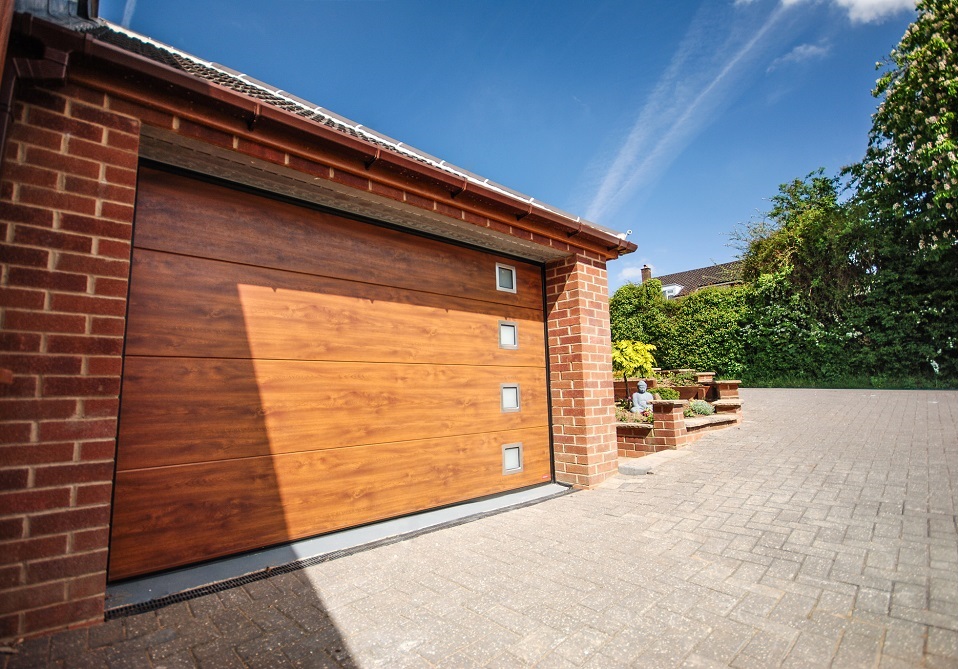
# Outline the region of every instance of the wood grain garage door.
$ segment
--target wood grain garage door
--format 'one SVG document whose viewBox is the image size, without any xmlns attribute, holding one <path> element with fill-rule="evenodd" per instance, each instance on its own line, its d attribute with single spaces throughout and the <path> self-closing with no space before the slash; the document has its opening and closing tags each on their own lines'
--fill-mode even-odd
<svg viewBox="0 0 958 669">
<path fill-rule="evenodd" d="M 142 168 L 139 182 L 109 570 L 111 580 L 157 571 L 535 484 L 551 479 L 541 275 L 539 266 L 329 214 L 167 172 Z M 503 446 L 522 444 L 522 470 L 503 472 Z M 515 293 L 497 288 L 501 266 L 515 268 Z M 503 411 L 502 396 L 519 386 L 519 411 Z M 515 325 L 518 347 L 501 346 L 500 329 L 509 335 Z"/>
</svg>

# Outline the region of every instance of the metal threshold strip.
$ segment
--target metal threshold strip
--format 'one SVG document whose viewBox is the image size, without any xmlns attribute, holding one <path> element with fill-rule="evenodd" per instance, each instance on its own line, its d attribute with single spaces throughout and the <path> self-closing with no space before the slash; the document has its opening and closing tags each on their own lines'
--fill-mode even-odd
<svg viewBox="0 0 958 669">
<path fill-rule="evenodd" d="M 107 587 L 105 619 L 109 620 L 142 613 L 243 585 L 279 574 L 287 573 L 356 553 L 551 499 L 571 493 L 573 489 L 553 482 L 533 487 L 398 518 L 213 561 L 164 573 L 127 580 Z"/>
</svg>

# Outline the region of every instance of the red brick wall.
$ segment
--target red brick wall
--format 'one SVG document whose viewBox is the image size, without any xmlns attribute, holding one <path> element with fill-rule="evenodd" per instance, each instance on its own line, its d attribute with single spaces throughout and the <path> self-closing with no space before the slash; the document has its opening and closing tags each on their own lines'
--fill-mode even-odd
<svg viewBox="0 0 958 669">
<path fill-rule="evenodd" d="M 13 371 L 12 383 L 0 385 L 0 415 L 4 416 L 0 442 L 0 637 L 5 638 L 102 621 L 112 486 L 140 122 L 109 111 L 103 94 L 76 87 L 45 90 L 21 86 L 4 158 L 0 196 L 0 262 L 0 368 Z"/>
<path fill-rule="evenodd" d="M 546 279 L 549 355 L 556 475 L 558 481 L 583 487 L 595 486 L 617 470 L 617 450 L 613 401 L 607 278 L 605 262 L 596 255 L 581 253 L 546 266 Z"/>
<path fill-rule="evenodd" d="M 617 438 L 617 452 L 619 457 L 630 458 L 642 457 L 656 450 L 649 443 L 653 425 L 647 424 L 618 424 L 616 428 Z"/>
</svg>

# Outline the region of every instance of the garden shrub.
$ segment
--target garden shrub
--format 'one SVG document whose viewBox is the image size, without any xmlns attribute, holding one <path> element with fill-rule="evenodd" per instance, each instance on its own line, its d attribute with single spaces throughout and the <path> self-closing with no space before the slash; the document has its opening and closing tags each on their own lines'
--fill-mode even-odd
<svg viewBox="0 0 958 669">
<path fill-rule="evenodd" d="M 715 414 L 715 409 L 711 404 L 703 400 L 694 399 L 689 402 L 689 407 L 694 414 L 706 416 Z"/>
<path fill-rule="evenodd" d="M 665 386 L 657 386 L 652 392 L 663 400 L 674 400 L 679 399 L 679 392 L 673 388 Z"/>
</svg>

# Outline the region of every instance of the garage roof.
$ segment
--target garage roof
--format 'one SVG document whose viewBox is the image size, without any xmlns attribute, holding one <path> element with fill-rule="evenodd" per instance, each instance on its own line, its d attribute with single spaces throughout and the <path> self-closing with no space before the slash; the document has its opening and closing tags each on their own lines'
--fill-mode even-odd
<svg viewBox="0 0 958 669">
<path fill-rule="evenodd" d="M 91 8 L 82 2 L 78 12 L 76 7 L 64 14 L 52 13 L 47 5 L 41 11 L 36 0 L 18 0 L 16 9 L 28 12 L 125 51 L 229 89 L 244 96 L 309 120 L 373 147 L 395 153 L 433 169 L 510 201 L 531 213 L 536 211 L 554 220 L 558 219 L 577 232 L 590 232 L 600 238 L 611 240 L 617 255 L 634 251 L 636 246 L 615 230 L 588 221 L 451 164 L 370 129 L 303 99 L 224 66 L 207 61 L 100 18 L 84 18 Z"/>
</svg>

